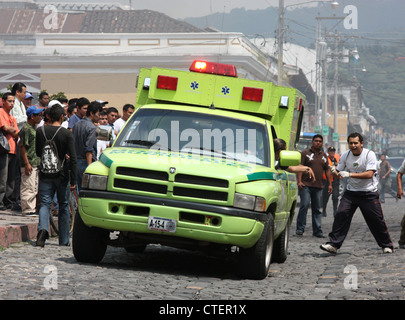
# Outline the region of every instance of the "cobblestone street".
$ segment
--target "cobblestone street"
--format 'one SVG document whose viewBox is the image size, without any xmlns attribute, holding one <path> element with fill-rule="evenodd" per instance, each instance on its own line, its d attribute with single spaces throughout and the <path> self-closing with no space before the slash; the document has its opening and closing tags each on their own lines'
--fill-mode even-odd
<svg viewBox="0 0 405 320">
<path fill-rule="evenodd" d="M 309 211 L 307 231 L 302 237 L 295 236 L 295 218 L 291 230 L 289 256 L 284 264 L 273 263 L 268 277 L 261 281 L 256 281 L 240 279 L 234 271 L 234 260 L 208 256 L 204 254 L 154 245 L 148 246 L 143 254 L 131 254 L 120 248 L 109 248 L 105 257 L 99 265 L 83 264 L 77 263 L 69 247 L 58 247 L 56 237 L 49 240 L 44 248 L 35 247 L 33 241 L 15 244 L 0 252 L 0 299 L 92 299 L 199 300 L 297 300 L 391 299 L 405 300 L 405 250 L 398 249 L 392 254 L 383 254 L 368 229 L 360 212 L 357 211 L 348 237 L 335 257 L 319 249 L 319 245 L 328 239 L 313 238 Z M 398 246 L 401 219 L 405 211 L 404 200 L 396 201 L 392 198 L 388 198 L 383 206 L 384 212 L 394 245 Z M 323 221 L 323 231 L 326 236 L 331 228 L 333 219 L 330 213 Z"/>
</svg>

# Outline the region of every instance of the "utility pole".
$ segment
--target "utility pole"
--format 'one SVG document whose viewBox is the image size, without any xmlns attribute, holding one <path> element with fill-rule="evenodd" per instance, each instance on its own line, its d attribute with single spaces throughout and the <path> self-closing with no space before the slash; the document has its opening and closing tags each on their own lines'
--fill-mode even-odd
<svg viewBox="0 0 405 320">
<path fill-rule="evenodd" d="M 278 12 L 279 16 L 278 25 L 278 85 L 282 86 L 283 82 L 283 50 L 284 34 L 283 36 L 284 28 L 284 0 L 279 0 L 279 8 Z"/>
<path fill-rule="evenodd" d="M 335 66 L 334 75 L 334 132 L 338 134 L 338 71 L 338 58 L 339 60 L 338 53 L 339 36 L 336 30 L 335 35 L 335 40 L 334 61 L 334 68 Z M 338 139 L 336 148 L 339 152 L 339 141 Z"/>
</svg>

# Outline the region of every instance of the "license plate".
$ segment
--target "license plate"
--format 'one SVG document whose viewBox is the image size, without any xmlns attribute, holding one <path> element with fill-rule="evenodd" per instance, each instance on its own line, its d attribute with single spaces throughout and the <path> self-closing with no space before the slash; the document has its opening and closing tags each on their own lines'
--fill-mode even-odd
<svg viewBox="0 0 405 320">
<path fill-rule="evenodd" d="M 156 217 L 150 216 L 148 220 L 148 230 L 158 231 L 174 233 L 176 230 L 177 220 L 165 218 Z"/>
</svg>

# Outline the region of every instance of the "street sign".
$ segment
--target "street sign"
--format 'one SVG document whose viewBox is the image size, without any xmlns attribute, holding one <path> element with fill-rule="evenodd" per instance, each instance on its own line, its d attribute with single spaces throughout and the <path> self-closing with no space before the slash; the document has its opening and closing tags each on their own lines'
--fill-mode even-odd
<svg viewBox="0 0 405 320">
<path fill-rule="evenodd" d="M 322 131 L 322 135 L 324 136 L 328 136 L 329 134 L 329 126 L 323 126 Z"/>
<path fill-rule="evenodd" d="M 332 140 L 335 141 L 339 141 L 339 133 L 336 132 L 334 133 L 333 134 Z"/>
</svg>

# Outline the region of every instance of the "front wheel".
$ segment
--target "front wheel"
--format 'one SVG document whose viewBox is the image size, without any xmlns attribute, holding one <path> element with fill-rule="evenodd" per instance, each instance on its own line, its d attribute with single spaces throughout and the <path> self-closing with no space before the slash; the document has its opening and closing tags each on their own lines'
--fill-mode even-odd
<svg viewBox="0 0 405 320">
<path fill-rule="evenodd" d="M 260 280 L 265 278 L 268 274 L 270 266 L 272 256 L 274 240 L 274 221 L 273 217 L 270 213 L 268 219 L 266 222 L 261 236 L 257 242 L 253 247 L 245 249 L 246 248 L 241 248 L 239 253 L 240 257 L 240 269 L 241 275 L 247 278 L 252 279 Z"/>
<path fill-rule="evenodd" d="M 75 221 L 73 229 L 72 242 L 72 247 L 74 256 L 78 262 L 96 263 L 100 262 L 103 258 L 106 251 L 109 231 L 94 227 L 89 227 L 85 225 L 79 213 L 75 217 Z"/>
<path fill-rule="evenodd" d="M 288 253 L 289 234 L 290 226 L 290 217 L 289 217 L 286 223 L 286 225 L 283 231 L 279 237 L 275 241 L 274 245 L 273 260 L 274 261 L 278 263 L 283 263 L 286 261 Z"/>
</svg>

